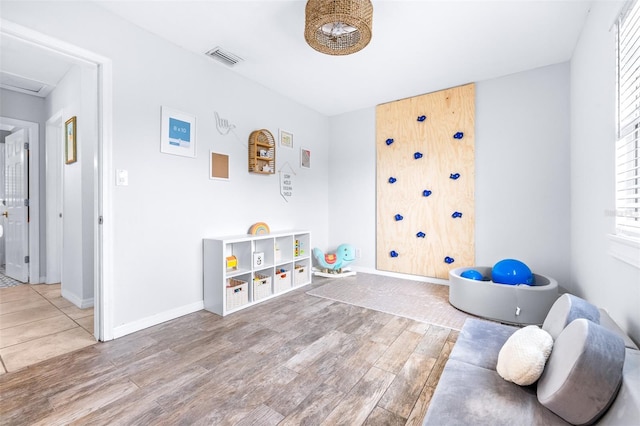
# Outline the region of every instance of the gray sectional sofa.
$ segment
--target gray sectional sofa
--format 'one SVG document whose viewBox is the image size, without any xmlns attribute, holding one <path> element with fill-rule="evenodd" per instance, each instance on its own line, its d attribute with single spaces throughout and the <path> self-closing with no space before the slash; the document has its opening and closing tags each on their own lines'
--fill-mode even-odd
<svg viewBox="0 0 640 426">
<path fill-rule="evenodd" d="M 503 379 L 496 371 L 500 350 L 518 327 L 477 319 L 467 319 L 446 364 L 422 425 L 566 425 L 571 424 L 640 425 L 640 352 L 634 342 L 626 336 L 606 312 L 577 297 L 565 294 L 560 297 L 551 308 L 542 327 L 554 338 L 552 351 L 537 382 L 528 386 L 521 386 Z"/>
</svg>

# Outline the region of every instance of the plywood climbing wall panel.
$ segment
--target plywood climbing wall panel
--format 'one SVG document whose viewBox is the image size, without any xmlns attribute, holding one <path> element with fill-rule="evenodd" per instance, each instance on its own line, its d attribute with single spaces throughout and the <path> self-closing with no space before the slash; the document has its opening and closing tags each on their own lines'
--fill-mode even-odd
<svg viewBox="0 0 640 426">
<path fill-rule="evenodd" d="M 474 146 L 475 86 L 471 84 L 380 105 L 376 109 L 377 195 L 377 269 L 387 271 L 448 279 L 449 269 L 475 265 Z"/>
</svg>

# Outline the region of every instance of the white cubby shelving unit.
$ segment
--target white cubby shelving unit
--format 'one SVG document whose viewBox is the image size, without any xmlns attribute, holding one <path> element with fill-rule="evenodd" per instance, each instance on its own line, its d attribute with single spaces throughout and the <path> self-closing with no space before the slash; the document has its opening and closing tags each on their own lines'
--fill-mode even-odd
<svg viewBox="0 0 640 426">
<path fill-rule="evenodd" d="M 311 283 L 311 237 L 308 231 L 275 232 L 267 235 L 246 235 L 203 239 L 204 297 L 205 310 L 224 316 L 277 296 L 294 289 Z"/>
</svg>

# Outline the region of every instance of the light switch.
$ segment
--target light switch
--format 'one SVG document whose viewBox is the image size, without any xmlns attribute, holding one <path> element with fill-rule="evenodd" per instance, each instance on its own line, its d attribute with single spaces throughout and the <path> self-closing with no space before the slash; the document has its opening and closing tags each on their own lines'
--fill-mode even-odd
<svg viewBox="0 0 640 426">
<path fill-rule="evenodd" d="M 127 170 L 117 169 L 116 172 L 116 185 L 119 186 L 128 186 L 128 172 Z"/>
</svg>

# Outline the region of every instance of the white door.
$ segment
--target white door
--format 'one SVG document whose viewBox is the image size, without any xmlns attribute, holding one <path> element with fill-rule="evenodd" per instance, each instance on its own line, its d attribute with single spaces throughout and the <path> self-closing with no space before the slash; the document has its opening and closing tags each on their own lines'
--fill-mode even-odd
<svg viewBox="0 0 640 426">
<path fill-rule="evenodd" d="M 19 281 L 28 282 L 28 267 L 27 263 L 28 247 L 28 206 L 26 206 L 28 197 L 28 172 L 25 164 L 26 156 L 25 144 L 28 140 L 23 129 L 5 137 L 5 188 L 6 210 L 3 214 L 5 218 L 6 275 Z"/>
</svg>

